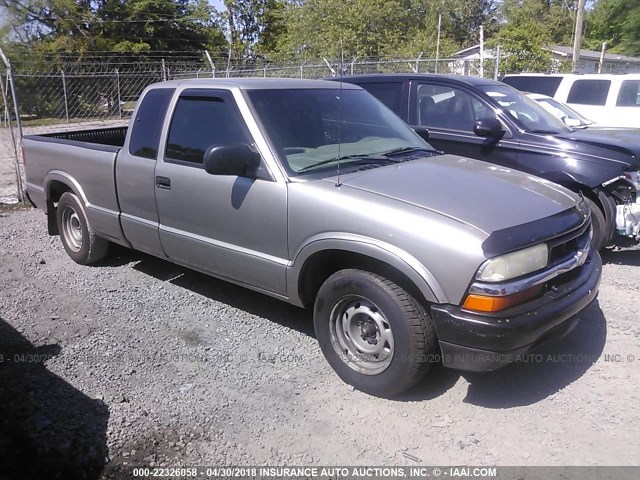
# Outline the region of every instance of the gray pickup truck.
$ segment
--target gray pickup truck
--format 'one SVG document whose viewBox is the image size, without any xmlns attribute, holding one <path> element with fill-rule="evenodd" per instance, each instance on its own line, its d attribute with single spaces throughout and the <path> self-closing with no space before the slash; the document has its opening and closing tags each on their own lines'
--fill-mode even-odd
<svg viewBox="0 0 640 480">
<path fill-rule="evenodd" d="M 154 255 L 304 307 L 313 307 L 315 332 L 323 353 L 338 375 L 352 386 L 374 395 L 395 396 L 420 380 L 434 361 L 459 370 L 490 371 L 514 361 L 540 344 L 566 334 L 579 322 L 577 314 L 596 298 L 602 269 L 599 254 L 590 248 L 591 229 L 589 208 L 579 196 L 547 181 L 509 169 L 436 151 L 375 98 L 357 86 L 329 82 L 275 79 L 224 79 L 167 82 L 145 89 L 128 127 L 24 137 L 23 144 L 27 177 L 27 195 L 35 206 L 47 212 L 49 234 L 59 234 L 70 257 L 82 265 L 103 260 L 111 242 Z"/>
</svg>

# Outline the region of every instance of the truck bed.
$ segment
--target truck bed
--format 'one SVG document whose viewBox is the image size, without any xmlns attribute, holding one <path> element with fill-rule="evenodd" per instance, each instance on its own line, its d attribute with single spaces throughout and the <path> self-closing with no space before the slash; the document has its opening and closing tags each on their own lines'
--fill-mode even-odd
<svg viewBox="0 0 640 480">
<path fill-rule="evenodd" d="M 41 140 L 43 138 L 55 139 L 55 143 L 76 143 L 92 144 L 85 147 L 90 148 L 94 148 L 90 145 L 103 145 L 117 147 L 123 147 L 128 128 L 126 125 L 121 127 L 106 128 L 87 130 L 81 130 L 62 132 L 57 132 L 46 134 L 30 136 L 31 137 L 36 137 Z"/>
<path fill-rule="evenodd" d="M 117 154 L 123 147 L 128 127 L 121 127 L 51 133 L 40 135 L 28 135 L 23 137 L 23 149 L 27 179 L 27 193 L 32 202 L 39 208 L 47 211 L 47 189 L 52 188 L 56 189 L 56 183 L 68 186 L 85 206 L 87 216 L 98 234 L 103 237 L 120 243 L 124 240 L 119 221 L 119 208 L 115 182 L 115 166 Z"/>
</svg>

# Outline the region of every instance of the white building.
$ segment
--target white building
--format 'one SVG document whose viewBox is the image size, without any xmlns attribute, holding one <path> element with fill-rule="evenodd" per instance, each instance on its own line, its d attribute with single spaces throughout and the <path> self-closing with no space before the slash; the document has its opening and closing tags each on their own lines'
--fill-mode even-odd
<svg viewBox="0 0 640 480">
<path fill-rule="evenodd" d="M 452 54 L 454 60 L 448 63 L 451 73 L 470 75 L 477 75 L 480 57 L 480 46 L 476 45 Z M 601 73 L 640 73 L 640 58 L 611 53 L 605 53 L 603 65 Z M 579 59 L 574 73 L 598 73 L 601 52 L 591 50 L 581 49 Z M 547 48 L 552 53 L 552 59 L 560 65 L 572 61 L 573 53 L 572 47 L 555 45 Z M 495 51 L 485 48 L 484 55 L 486 69 L 488 60 L 495 60 Z"/>
</svg>

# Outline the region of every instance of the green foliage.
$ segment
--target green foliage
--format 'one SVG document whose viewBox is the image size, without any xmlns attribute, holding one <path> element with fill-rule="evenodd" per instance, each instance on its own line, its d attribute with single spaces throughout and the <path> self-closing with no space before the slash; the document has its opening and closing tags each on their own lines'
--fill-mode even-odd
<svg viewBox="0 0 640 480">
<path fill-rule="evenodd" d="M 226 49 L 226 43 L 217 12 L 204 0 L 0 0 L 0 5 L 6 12 L 5 36 L 11 39 L 15 44 L 28 45 L 30 51 L 53 52 L 68 52 L 113 51 L 136 54 L 158 50 L 201 50 L 206 48 L 217 52 Z"/>
<path fill-rule="evenodd" d="M 233 52 L 237 58 L 253 58 L 257 55 L 266 54 L 274 50 L 278 38 L 285 30 L 284 18 L 285 0 L 225 0 L 226 18 Z"/>
<path fill-rule="evenodd" d="M 450 53 L 462 47 L 477 43 L 480 25 L 484 25 L 487 37 L 491 36 L 497 26 L 495 1 L 491 0 L 450 0 L 446 1 L 418 0 L 302 0 L 287 3 L 283 13 L 286 28 L 277 45 L 277 54 L 284 58 L 302 56 L 318 58 L 322 56 L 335 57 L 344 51 L 345 56 L 355 57 L 405 55 L 416 56 L 422 51 L 426 57 L 435 55 L 436 47 L 438 15 L 442 14 L 441 52 Z"/>
<path fill-rule="evenodd" d="M 599 51 L 603 42 L 607 42 L 610 51 L 633 56 L 640 56 L 640 2 L 636 0 L 598 0 L 591 11 L 587 13 L 586 22 L 585 46 Z"/>
<path fill-rule="evenodd" d="M 560 6 L 563 2 L 555 0 L 504 0 L 502 12 L 505 21 L 494 40 L 489 44 L 494 47 L 499 43 L 502 49 L 501 66 L 501 72 L 520 72 L 525 71 L 542 72 L 551 71 L 554 67 L 551 54 L 545 47 L 555 44 L 567 44 L 567 35 L 570 39 L 573 23 L 562 10 Z"/>
</svg>

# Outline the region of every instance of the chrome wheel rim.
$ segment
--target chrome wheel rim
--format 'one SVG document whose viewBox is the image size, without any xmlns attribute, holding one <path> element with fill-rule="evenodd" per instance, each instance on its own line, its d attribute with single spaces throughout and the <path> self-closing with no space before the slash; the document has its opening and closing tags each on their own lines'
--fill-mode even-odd
<svg viewBox="0 0 640 480">
<path fill-rule="evenodd" d="M 391 326 L 381 310 L 370 301 L 362 297 L 354 296 L 346 296 L 335 303 L 330 315 L 330 337 L 333 348 L 343 361 L 352 369 L 362 374 L 369 375 L 377 375 L 386 370 L 390 364 L 394 353 L 394 339 Z"/>
<path fill-rule="evenodd" d="M 66 243 L 74 252 L 78 252 L 82 247 L 83 242 L 82 227 L 79 217 L 74 209 L 66 206 L 62 213 L 62 233 Z"/>
</svg>

